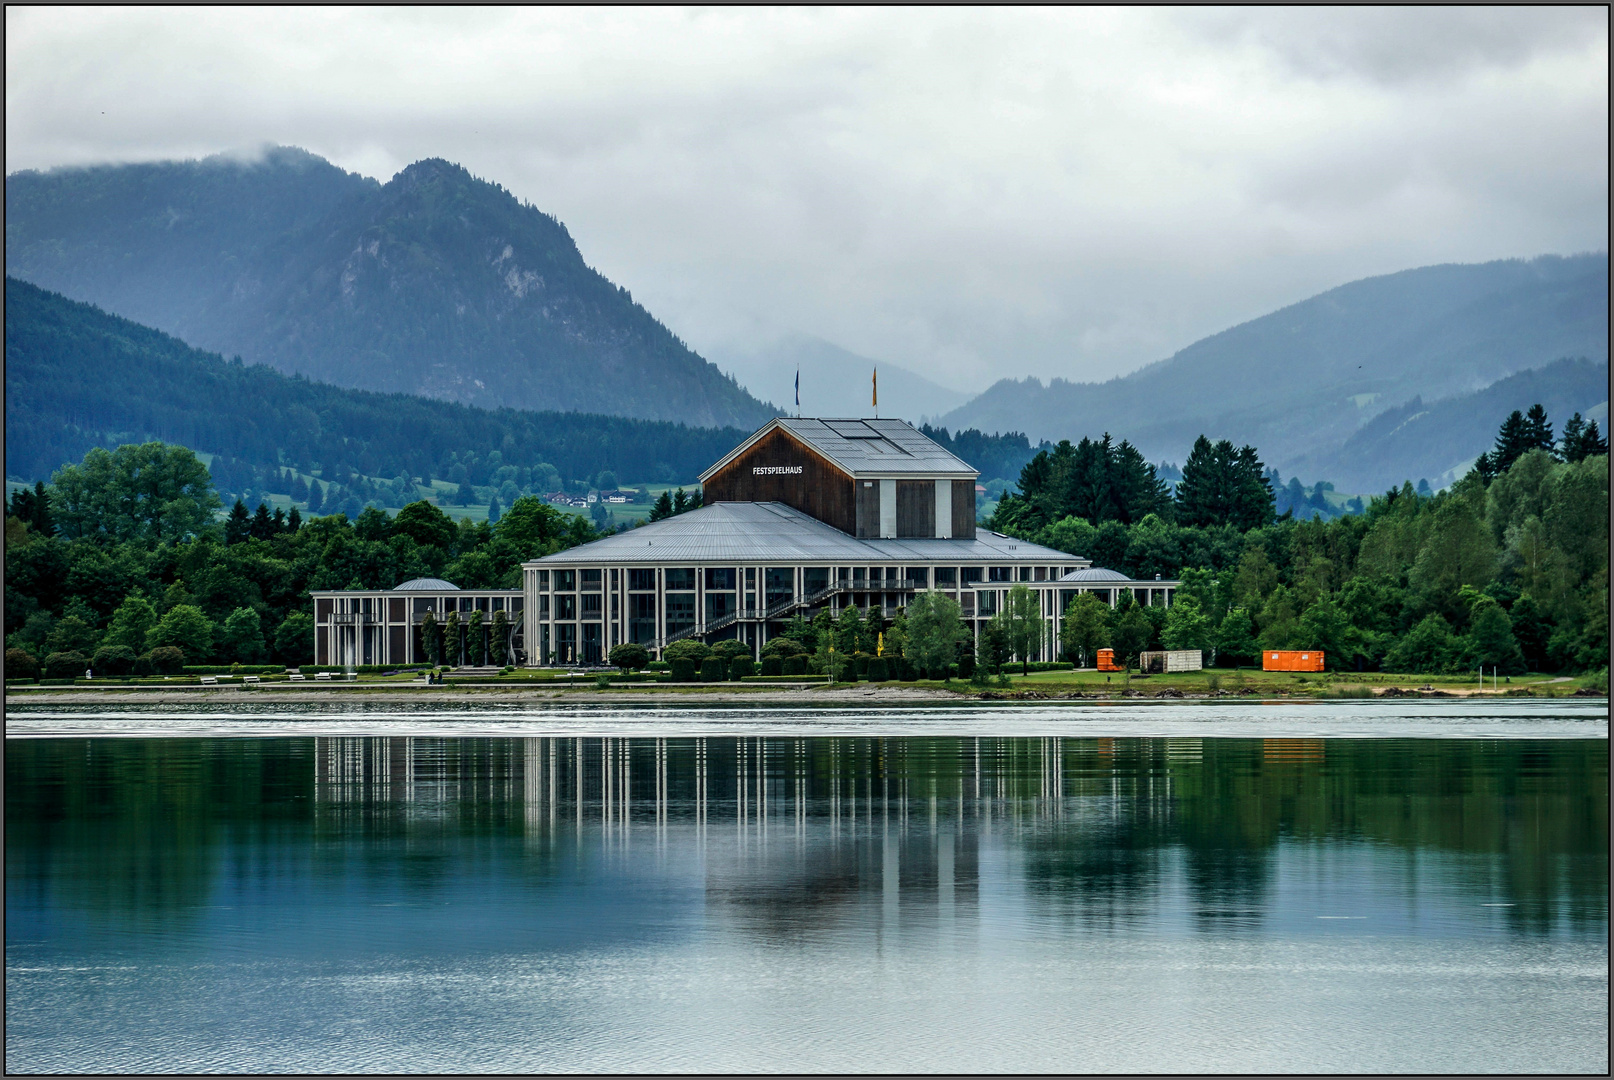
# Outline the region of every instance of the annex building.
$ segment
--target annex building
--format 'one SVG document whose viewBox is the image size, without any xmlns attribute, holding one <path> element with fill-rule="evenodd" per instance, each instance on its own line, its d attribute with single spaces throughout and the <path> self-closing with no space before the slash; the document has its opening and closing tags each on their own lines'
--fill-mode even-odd
<svg viewBox="0 0 1614 1080">
<path fill-rule="evenodd" d="M 1061 613 L 1079 591 L 1094 591 L 1113 605 L 1125 589 L 1141 603 L 1169 605 L 1178 581 L 1135 581 L 1082 558 L 977 528 L 975 517 L 976 470 L 901 420 L 776 418 L 701 474 L 702 508 L 524 564 L 524 662 L 532 666 L 602 664 L 613 645 L 633 641 L 655 653 L 674 641 L 738 639 L 757 651 L 793 618 L 852 606 L 893 616 L 917 591 L 938 590 L 957 600 L 973 633 L 999 610 L 1010 587 L 1023 583 L 1039 594 L 1048 628 L 1042 658 L 1054 658 Z"/>
<path fill-rule="evenodd" d="M 462 589 L 442 579 L 420 578 L 401 583 L 391 590 L 313 590 L 314 612 L 315 662 L 320 665 L 411 665 L 431 662 L 433 656 L 423 634 L 429 616 L 437 637 L 436 654 L 437 662 L 460 666 L 475 662 L 492 666 L 524 662 L 526 652 L 523 635 L 524 594 L 522 590 Z"/>
</svg>

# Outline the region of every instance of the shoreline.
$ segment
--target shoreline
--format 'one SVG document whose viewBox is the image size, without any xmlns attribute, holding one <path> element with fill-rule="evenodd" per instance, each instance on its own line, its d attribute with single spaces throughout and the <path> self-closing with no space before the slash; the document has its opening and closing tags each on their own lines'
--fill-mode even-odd
<svg viewBox="0 0 1614 1080">
<path fill-rule="evenodd" d="M 321 686 L 273 684 L 269 686 L 140 686 L 6 688 L 6 709 L 37 704 L 59 705 L 264 704 L 330 704 L 348 702 L 403 704 L 456 704 L 478 699 L 497 704 L 539 703 L 602 704 L 763 704 L 814 705 L 967 703 L 980 701 L 1035 704 L 1066 702 L 1183 702 L 1407 700 L 1608 700 L 1608 695 L 1580 690 L 1564 694 L 1538 693 L 1532 687 L 1502 690 L 1450 688 L 1406 689 L 1399 687 L 1367 688 L 1367 693 L 1186 692 L 1172 688 L 1091 692 L 1033 688 L 950 688 L 859 683 L 833 687 L 818 684 L 793 688 L 747 687 L 699 688 L 623 687 L 601 690 L 591 686 L 552 688 L 493 684 L 443 685 L 357 683 Z"/>
</svg>

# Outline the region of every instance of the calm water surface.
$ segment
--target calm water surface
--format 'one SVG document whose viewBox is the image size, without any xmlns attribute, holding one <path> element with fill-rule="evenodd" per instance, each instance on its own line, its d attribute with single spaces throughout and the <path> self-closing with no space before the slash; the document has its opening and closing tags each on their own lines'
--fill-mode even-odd
<svg viewBox="0 0 1614 1080">
<path fill-rule="evenodd" d="M 283 707 L 214 711 L 11 710 L 6 747 L 6 1067 L 14 1071 L 1043 1070 L 1608 1071 L 1608 705 L 1596 704 L 1287 706 L 1261 713 L 956 710 L 941 714 L 797 716 L 795 726 L 763 711 L 479 713 Z M 508 734 L 455 735 L 467 718 Z"/>
</svg>

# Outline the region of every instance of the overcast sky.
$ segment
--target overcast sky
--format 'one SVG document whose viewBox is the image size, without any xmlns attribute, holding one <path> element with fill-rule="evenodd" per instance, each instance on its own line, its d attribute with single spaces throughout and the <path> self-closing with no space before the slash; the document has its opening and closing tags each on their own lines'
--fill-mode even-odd
<svg viewBox="0 0 1614 1080">
<path fill-rule="evenodd" d="M 557 215 L 590 261 L 701 351 L 746 350 L 789 332 L 812 334 L 968 391 L 1008 375 L 1103 379 L 1165 356 L 1203 336 L 1354 278 L 1427 264 L 1608 249 L 1608 35 L 1605 9 L 743 10 L 116 10 L 6 8 L 6 169 L 186 157 L 273 143 L 301 146 L 382 181 L 420 157 L 443 156 Z"/>
</svg>

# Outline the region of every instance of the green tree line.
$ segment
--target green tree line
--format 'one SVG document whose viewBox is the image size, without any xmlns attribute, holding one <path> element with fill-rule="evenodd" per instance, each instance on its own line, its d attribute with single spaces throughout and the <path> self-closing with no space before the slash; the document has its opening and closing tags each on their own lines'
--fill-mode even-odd
<svg viewBox="0 0 1614 1080">
<path fill-rule="evenodd" d="M 112 675 L 189 663 L 303 663 L 312 661 L 312 589 L 388 588 L 413 577 L 442 576 L 463 587 L 519 587 L 521 562 L 598 538 L 590 523 L 529 496 L 517 499 L 496 523 L 453 521 L 430 502 L 416 501 L 392 516 L 372 506 L 350 521 L 343 513 L 309 519 L 237 506 L 221 521 L 221 502 L 201 462 L 187 448 L 152 443 L 89 451 L 81 463 L 58 470 L 52 484 L 16 491 L 6 516 L 5 623 L 8 672 L 28 671 L 31 665 L 59 674 L 78 674 L 91 665 Z"/>
<path fill-rule="evenodd" d="M 605 470 L 626 479 L 670 482 L 696 474 L 748 434 L 733 428 L 705 428 L 592 414 L 484 409 L 408 395 L 349 390 L 197 350 L 175 338 L 9 277 L 6 282 L 7 473 L 35 480 L 79 459 L 92 447 L 158 440 L 215 454 L 213 482 L 225 493 L 288 491 L 295 481 L 282 470 L 319 477 L 325 501 L 333 483 L 358 500 L 349 517 L 368 500 L 397 506 L 414 498 L 414 479 L 495 489 L 506 506 L 521 494 L 558 490 L 563 482 L 588 483 Z M 398 492 L 381 491 L 377 476 Z"/>
<path fill-rule="evenodd" d="M 1146 648 L 1198 648 L 1223 662 L 1250 663 L 1269 647 L 1323 649 L 1331 668 L 1453 673 L 1493 665 L 1501 672 L 1596 670 L 1608 666 L 1608 446 L 1595 424 L 1575 415 L 1556 439 L 1544 409 L 1509 415 L 1490 450 L 1461 481 L 1444 491 L 1420 493 L 1409 484 L 1371 500 L 1362 513 L 1329 520 L 1279 517 L 1256 449 L 1198 439 L 1169 501 L 1148 466 L 1123 442 L 1085 440 L 1039 453 L 1021 473 L 1021 493 L 1002 501 L 990 524 L 998 531 L 1079 555 L 1138 579 L 1179 579 L 1184 583 L 1171 610 L 1137 607 L 1125 593 L 1114 611 L 1093 597 L 1079 597 L 1065 617 L 1063 646 L 1070 658 L 1090 661 L 1094 650 L 1110 646 L 1129 661 Z"/>
</svg>

